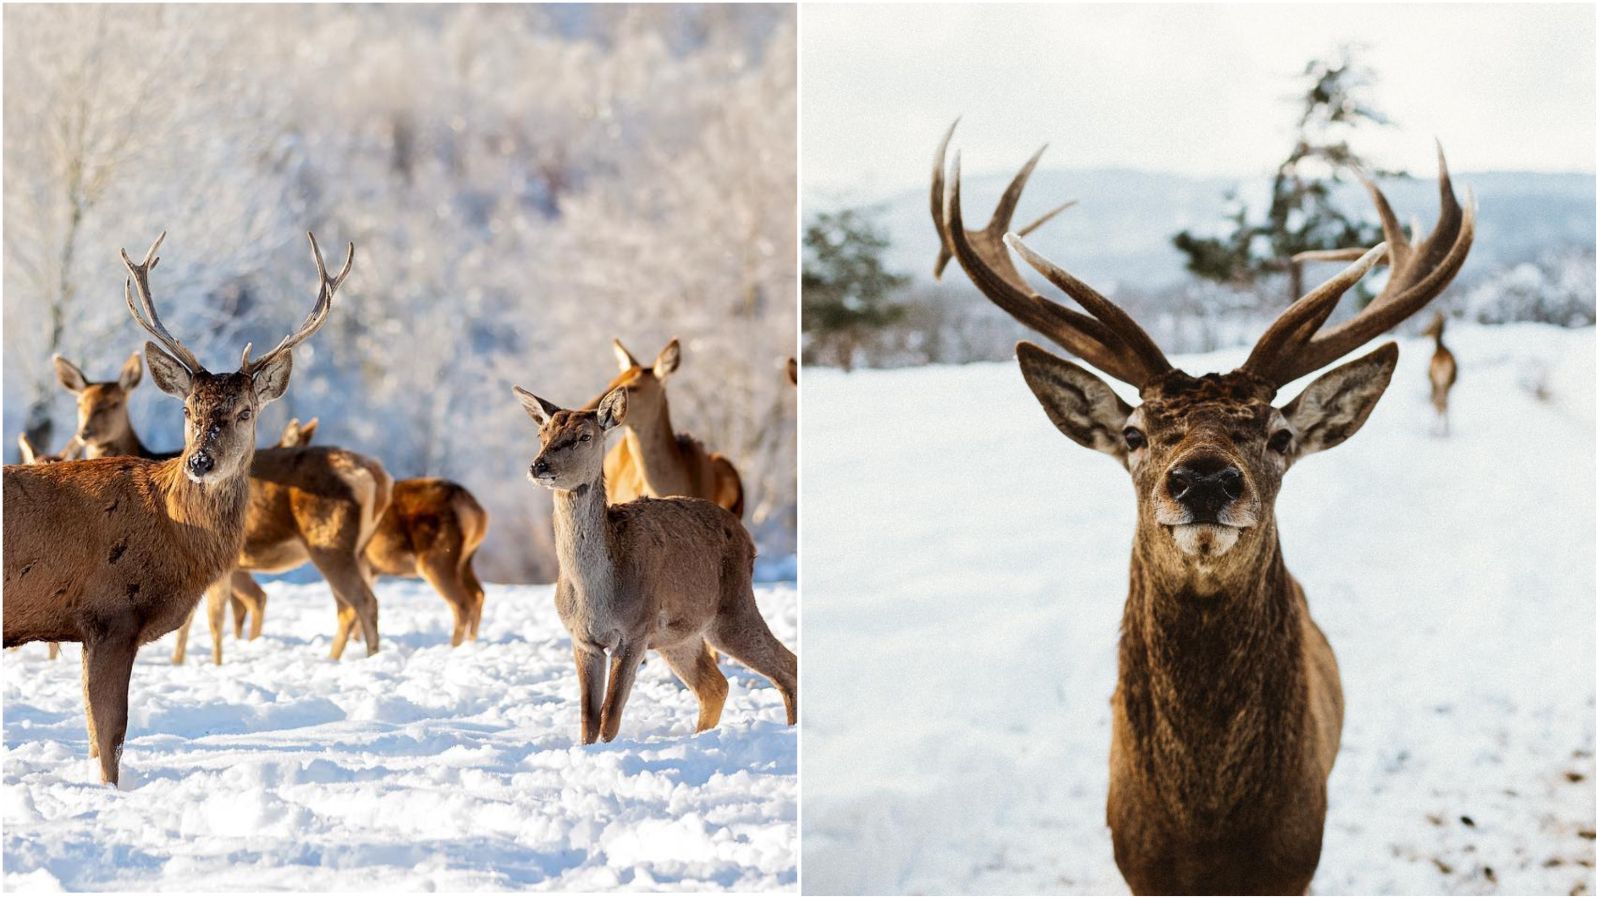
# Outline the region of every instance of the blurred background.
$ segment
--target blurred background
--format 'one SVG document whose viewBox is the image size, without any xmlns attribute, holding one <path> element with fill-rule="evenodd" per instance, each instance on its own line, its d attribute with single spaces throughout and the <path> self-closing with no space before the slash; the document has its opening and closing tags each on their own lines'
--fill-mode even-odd
<svg viewBox="0 0 1600 900">
<path fill-rule="evenodd" d="M 985 222 L 1001 191 L 1035 148 L 1050 143 L 1015 215 L 1019 226 L 1064 201 L 1077 201 L 1033 236 L 1032 246 L 1124 305 L 1168 352 L 1198 352 L 1247 343 L 1293 298 L 1286 259 L 1297 251 L 1377 243 L 1376 216 L 1352 168 L 1372 171 L 1397 209 L 1420 211 L 1427 225 L 1437 213 L 1434 138 L 1442 143 L 1458 185 L 1470 185 L 1480 204 L 1479 234 L 1466 267 L 1434 308 L 1479 324 L 1530 321 L 1582 328 L 1595 322 L 1594 16 L 1588 7 L 1391 6 L 1378 18 L 1352 6 L 1131 5 L 1120 7 L 826 7 L 806 16 L 803 159 L 805 362 L 829 366 L 892 367 L 1007 359 L 1026 331 L 978 293 L 955 264 L 939 282 L 931 272 L 938 247 L 929 214 L 928 182 L 933 152 L 949 123 L 963 115 L 950 148 L 962 150 L 963 195 L 968 223 Z M 1387 270 L 1379 268 L 1333 317 L 1336 321 L 1373 296 Z M 1305 276 L 1314 283 L 1334 272 L 1324 265 Z M 1428 321 L 1419 315 L 1402 329 L 1413 334 Z"/>
<path fill-rule="evenodd" d="M 55 382 L 49 356 L 60 352 L 96 380 L 108 380 L 145 337 L 125 311 L 119 247 L 138 257 L 163 228 L 169 233 L 151 284 L 166 324 L 211 368 L 232 370 L 245 341 L 269 347 L 310 309 L 316 281 L 304 234 L 314 230 L 331 262 L 353 240 L 357 262 L 324 331 L 297 352 L 292 389 L 262 416 L 257 438 L 270 445 L 289 417 L 321 419 L 318 442 L 376 455 L 396 478 L 437 475 L 463 482 L 489 510 L 493 522 L 477 566 L 486 581 L 551 581 L 555 575 L 548 496 L 522 477 L 537 446 L 536 431 L 508 390 L 516 381 L 565 406 L 590 401 L 617 372 L 609 342 L 615 336 L 646 361 L 674 336 L 682 340 L 682 365 L 669 384 L 674 425 L 732 459 L 745 480 L 747 520 L 766 563 L 792 572 L 795 543 L 795 400 L 783 366 L 794 350 L 796 72 L 794 8 L 783 6 L 71 6 L 9 6 L 5 11 L 4 425 L 10 462 L 19 431 L 55 450 L 75 429 L 73 398 Z M 142 440 L 159 451 L 181 445 L 179 408 L 145 378 L 130 412 Z"/>
</svg>

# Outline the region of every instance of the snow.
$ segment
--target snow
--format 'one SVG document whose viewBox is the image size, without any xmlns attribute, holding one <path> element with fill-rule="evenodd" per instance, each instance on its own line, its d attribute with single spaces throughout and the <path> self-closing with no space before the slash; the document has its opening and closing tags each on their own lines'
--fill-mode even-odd
<svg viewBox="0 0 1600 900">
<path fill-rule="evenodd" d="M 1128 477 L 1113 460 L 1075 445 L 1051 427 L 1011 363 L 883 371 L 806 371 L 803 550 L 807 632 L 803 866 L 807 893 L 1125 893 L 1104 823 L 1110 704 L 1135 507 Z M 1446 336 L 1461 365 L 1449 438 L 1432 437 L 1425 376 L 1429 342 L 1404 340 L 1398 374 L 1366 426 L 1346 444 L 1298 463 L 1286 476 L 1277 507 L 1285 555 L 1339 659 L 1347 707 L 1315 894 L 1593 893 L 1595 812 L 1595 332 L 1536 325 L 1452 326 Z M 1236 367 L 1246 353 L 1240 348 L 1175 361 L 1191 373 Z M 1538 402 L 1526 385 L 1543 382 L 1551 396 Z"/>
<path fill-rule="evenodd" d="M 265 581 L 271 599 L 264 635 L 253 643 L 226 639 L 224 667 L 212 666 L 208 630 L 196 627 L 185 667 L 170 665 L 171 636 L 144 647 L 135 668 L 121 791 L 103 786 L 87 757 L 77 645 L 64 645 L 62 658 L 50 663 L 41 644 L 4 655 L 4 888 L 102 890 L 344 890 L 605 889 L 621 885 L 635 888 L 792 890 L 797 878 L 797 747 L 778 692 L 762 677 L 724 658 L 731 691 L 718 729 L 694 736 L 696 703 L 653 653 L 639 675 L 616 743 L 585 747 L 578 743 L 577 688 L 569 641 L 554 612 L 550 586 L 489 586 L 480 641 L 451 649 L 447 606 L 420 581 L 380 581 L 382 647 L 369 659 L 352 646 L 341 663 L 327 660 L 335 610 L 322 581 Z M 796 590 L 791 583 L 757 585 L 758 604 L 779 638 L 798 652 Z"/>
</svg>

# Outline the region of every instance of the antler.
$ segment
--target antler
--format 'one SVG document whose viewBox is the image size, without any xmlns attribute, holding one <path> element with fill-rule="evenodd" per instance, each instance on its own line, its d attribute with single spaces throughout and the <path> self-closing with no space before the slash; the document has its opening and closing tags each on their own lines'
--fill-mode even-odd
<svg viewBox="0 0 1600 900">
<path fill-rule="evenodd" d="M 142 263 L 134 264 L 124 248 L 119 251 L 130 276 L 125 283 L 125 301 L 136 322 L 159 341 L 173 357 L 192 373 L 205 371 L 194 354 L 172 335 L 161 322 L 151 295 L 148 280 L 149 270 L 155 267 L 159 260 L 156 254 L 166 235 L 164 230 L 151 245 Z M 141 306 L 135 307 L 133 294 L 136 285 Z"/>
<path fill-rule="evenodd" d="M 1401 227 L 1384 194 L 1372 180 L 1362 175 L 1382 222 L 1385 242 L 1361 255 L 1357 262 L 1289 307 L 1261 337 L 1243 368 L 1279 386 L 1328 364 L 1413 315 L 1446 288 L 1463 264 L 1473 242 L 1476 210 L 1469 191 L 1465 210 L 1456 200 L 1441 146 L 1439 150 L 1440 218 L 1433 231 L 1416 246 Z M 1317 333 L 1343 293 L 1379 261 L 1386 248 L 1392 275 L 1379 295 L 1356 316 L 1326 331 Z M 1334 250 L 1296 255 L 1295 259 L 1347 259 L 1352 250 Z M 1413 226 L 1412 238 L 1420 229 Z"/>
<path fill-rule="evenodd" d="M 330 310 L 333 296 L 350 272 L 353 263 L 354 245 L 349 243 L 346 262 L 336 276 L 330 278 L 314 234 L 308 232 L 308 237 L 319 277 L 319 293 L 313 309 L 294 332 L 284 338 L 268 353 L 255 360 L 250 359 L 251 344 L 247 344 L 243 350 L 240 371 L 246 374 L 254 373 L 282 354 L 288 352 L 314 334 L 323 326 Z"/>
<path fill-rule="evenodd" d="M 946 150 L 957 123 L 953 124 L 938 147 L 932 181 L 932 214 L 943 245 L 935 269 L 936 278 L 953 255 L 980 291 L 1010 315 L 1115 378 L 1137 387 L 1172 368 L 1153 340 L 1126 313 L 1101 294 L 1028 249 L 1019 239 L 1073 203 L 1062 204 L 1016 233 L 1008 233 L 1010 221 L 1024 187 L 1045 148 L 1035 153 L 1010 182 L 985 229 L 973 231 L 964 230 L 961 213 L 959 152 L 954 159 L 947 188 L 944 171 Z M 1032 266 L 1092 314 L 1083 315 L 1039 295 L 1021 277 L 1008 255 L 1007 245 L 1023 256 Z"/>
</svg>

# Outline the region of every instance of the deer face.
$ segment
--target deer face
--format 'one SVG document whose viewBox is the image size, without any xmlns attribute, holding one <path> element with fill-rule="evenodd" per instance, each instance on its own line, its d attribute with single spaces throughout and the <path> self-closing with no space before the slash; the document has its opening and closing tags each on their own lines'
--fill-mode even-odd
<svg viewBox="0 0 1600 900">
<path fill-rule="evenodd" d="M 519 387 L 513 389 L 525 409 L 540 429 L 541 449 L 529 468 L 529 477 L 534 483 L 550 489 L 571 491 L 592 484 L 601 477 L 605 451 L 605 433 L 620 424 L 627 411 L 629 400 L 625 388 L 615 388 L 603 396 L 594 409 L 565 410 Z"/>
<path fill-rule="evenodd" d="M 66 389 L 75 395 L 78 415 L 77 437 L 86 444 L 103 444 L 112 443 L 126 436 L 131 427 L 127 406 L 131 393 L 141 380 L 143 371 L 139 355 L 136 351 L 126 361 L 116 381 L 104 382 L 90 382 L 76 365 L 57 354 L 53 360 L 58 380 Z"/>
<path fill-rule="evenodd" d="M 1180 552 L 1185 565 L 1207 565 L 1227 555 L 1238 545 L 1255 543 L 1272 534 L 1273 509 L 1284 472 L 1299 458 L 1343 442 L 1363 424 L 1387 386 L 1399 354 L 1393 343 L 1325 374 L 1285 407 L 1273 407 L 1274 385 L 1244 370 L 1196 377 L 1172 369 L 1142 386 L 1140 406 L 1129 407 L 1099 378 L 1026 342 L 1017 351 L 1025 379 L 1056 427 L 1077 442 L 1117 458 L 1130 472 L 1136 489 L 1140 533 Z"/>
<path fill-rule="evenodd" d="M 256 417 L 262 407 L 281 396 L 288 383 L 291 356 L 287 352 L 255 370 L 216 374 L 203 370 L 193 371 L 148 342 L 145 350 L 156 385 L 165 392 L 183 399 L 185 446 L 182 454 L 184 471 L 192 482 L 207 484 L 232 478 L 246 471 L 255 449 Z"/>
</svg>

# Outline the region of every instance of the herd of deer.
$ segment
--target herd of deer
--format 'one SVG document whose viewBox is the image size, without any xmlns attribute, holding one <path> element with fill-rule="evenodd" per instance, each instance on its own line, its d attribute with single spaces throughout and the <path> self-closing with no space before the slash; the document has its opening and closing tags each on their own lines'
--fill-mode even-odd
<svg viewBox="0 0 1600 900">
<path fill-rule="evenodd" d="M 1140 405 L 1131 407 L 1094 373 L 1026 341 L 1016 347 L 1023 378 L 1054 425 L 1071 440 L 1116 458 L 1131 474 L 1139 504 L 1113 706 L 1107 817 L 1117 866 L 1135 894 L 1299 894 L 1307 891 L 1320 856 L 1330 772 L 1341 741 L 1343 698 L 1334 654 L 1283 559 L 1273 509 L 1283 476 L 1293 462 L 1346 441 L 1362 426 L 1390 381 L 1399 353 L 1394 342 L 1322 374 L 1286 405 L 1274 406 L 1275 394 L 1291 381 L 1325 367 L 1408 318 L 1443 291 L 1461 267 L 1473 242 L 1475 209 L 1458 204 L 1440 150 L 1440 217 L 1430 235 L 1405 234 L 1381 190 L 1366 181 L 1385 233 L 1383 244 L 1336 253 L 1353 264 L 1291 304 L 1262 335 L 1239 370 L 1196 377 L 1175 368 L 1145 331 L 1118 305 L 1025 245 L 1009 223 L 1039 153 L 1013 178 L 986 227 L 968 231 L 962 217 L 959 154 L 945 171 L 953 124 L 938 148 L 932 176 L 932 215 L 942 242 L 938 270 L 954 257 L 981 292 L 1011 316 L 1140 394 Z M 1387 284 L 1364 310 L 1338 325 L 1322 327 L 1343 294 L 1384 260 L 1391 267 Z M 1083 307 L 1087 316 L 1041 296 L 1018 274 L 1011 251 Z M 1455 362 L 1440 341 L 1429 371 L 1441 417 Z M 1439 339 L 1442 317 L 1429 330 Z"/>
<path fill-rule="evenodd" d="M 338 273 L 330 276 L 314 236 L 309 237 L 320 286 L 312 310 L 296 330 L 258 359 L 246 344 L 237 371 L 213 374 L 162 324 L 148 282 L 164 232 L 138 264 L 124 252 L 126 304 L 135 321 L 153 337 L 143 352 L 157 388 L 183 400 L 184 448 L 156 453 L 142 444 L 128 416 L 129 397 L 144 375 L 137 351 L 112 382 L 91 382 L 77 366 L 56 356 L 58 380 L 77 398 L 78 430 L 59 454 L 42 454 L 21 437 L 22 465 L 4 467 L 4 646 L 34 642 L 80 642 L 89 748 L 106 782 L 116 784 L 127 722 L 129 682 L 138 647 L 177 630 L 173 663 L 183 663 L 190 621 L 203 593 L 218 665 L 227 609 L 232 607 L 235 638 L 260 636 L 267 596 L 250 572 L 280 572 L 311 562 L 331 587 L 338 615 L 330 656 L 338 660 L 352 635 L 375 654 L 379 635 L 374 573 L 424 578 L 450 605 L 454 616 L 451 645 L 478 638 L 485 595 L 472 561 L 488 530 L 488 514 L 465 487 L 436 477 L 394 481 L 376 459 L 341 448 L 309 445 L 318 421 L 290 421 L 276 446 L 257 450 L 255 422 L 262 407 L 285 394 L 294 348 L 320 330 L 354 262 L 354 245 Z M 544 447 L 529 476 L 555 492 L 558 613 L 572 635 L 581 691 L 583 741 L 615 738 L 631 683 L 646 648 L 655 648 L 700 700 L 699 731 L 716 726 L 728 688 L 711 648 L 723 651 L 774 681 L 784 698 L 789 725 L 796 722 L 796 657 L 772 635 L 755 604 L 751 586 L 755 548 L 741 522 L 745 493 L 732 463 L 672 429 L 664 385 L 680 360 L 674 339 L 648 368 L 615 343 L 622 371 L 601 398 L 582 410 L 561 411 L 518 390 L 518 396 L 541 427 Z M 625 436 L 609 455 L 603 452 L 605 433 L 620 426 Z"/>
</svg>

